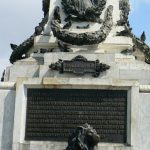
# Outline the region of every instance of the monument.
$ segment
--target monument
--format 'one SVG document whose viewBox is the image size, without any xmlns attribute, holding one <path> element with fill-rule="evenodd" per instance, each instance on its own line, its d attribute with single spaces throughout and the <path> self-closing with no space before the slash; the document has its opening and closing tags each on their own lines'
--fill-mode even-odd
<svg viewBox="0 0 150 150">
<path fill-rule="evenodd" d="M 144 31 L 140 38 L 136 37 L 133 33 L 129 23 L 128 18 L 130 7 L 128 0 L 43 0 L 43 5 L 44 17 L 37 27 L 35 27 L 35 31 L 29 38 L 19 45 L 11 44 L 12 52 L 10 59 L 12 65 L 6 68 L 0 83 L 0 98 L 1 96 L 0 107 L 1 112 L 0 119 L 0 150 L 6 150 L 74 150 L 82 149 L 93 150 L 95 145 L 98 150 L 149 150 L 150 144 L 150 60 L 150 48 L 145 42 L 146 37 Z M 92 128 L 86 124 L 91 124 Z"/>
</svg>

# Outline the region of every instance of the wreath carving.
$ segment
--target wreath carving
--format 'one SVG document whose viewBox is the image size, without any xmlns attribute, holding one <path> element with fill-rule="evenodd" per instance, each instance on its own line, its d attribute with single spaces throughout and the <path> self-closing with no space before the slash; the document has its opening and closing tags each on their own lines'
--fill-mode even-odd
<svg viewBox="0 0 150 150">
<path fill-rule="evenodd" d="M 110 32 L 112 28 L 113 24 L 113 20 L 112 16 L 113 10 L 113 6 L 111 5 L 109 5 L 105 13 L 104 20 L 100 29 L 94 32 L 77 33 L 69 32 L 69 30 L 63 29 L 60 25 L 60 18 L 58 14 L 60 14 L 58 6 L 55 8 L 54 15 L 51 22 L 51 28 L 55 37 L 56 37 L 60 40 L 66 43 L 70 43 L 69 44 L 81 46 L 82 45 L 87 45 L 98 44 L 105 40 L 108 35 Z"/>
</svg>

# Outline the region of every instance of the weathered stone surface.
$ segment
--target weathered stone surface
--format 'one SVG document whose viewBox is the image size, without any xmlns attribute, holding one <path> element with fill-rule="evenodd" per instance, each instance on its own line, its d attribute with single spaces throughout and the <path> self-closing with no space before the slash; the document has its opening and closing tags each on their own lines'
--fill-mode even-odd
<svg viewBox="0 0 150 150">
<path fill-rule="evenodd" d="M 150 93 L 141 93 L 140 96 L 140 105 L 139 110 L 140 108 L 139 121 L 139 132 L 138 130 L 140 137 L 139 135 L 140 139 L 139 148 L 141 150 L 148 150 L 150 146 L 150 137 L 149 139 L 150 135 Z"/>
<path fill-rule="evenodd" d="M 0 92 L 0 149 L 3 150 L 12 150 L 13 136 L 13 131 L 14 117 L 14 113 L 15 107 L 14 109 L 15 103 L 15 94 L 16 94 L 14 90 L 9 90 L 9 88 L 5 89 L 5 86 L 3 90 L 1 87 Z"/>
<path fill-rule="evenodd" d="M 37 65 L 24 65 L 20 64 L 22 65 L 14 65 L 10 68 L 10 72 L 9 81 L 16 81 L 18 77 L 39 77 L 39 66 Z"/>
<path fill-rule="evenodd" d="M 141 71 L 140 69 L 134 69 L 130 68 L 132 69 L 120 69 L 119 73 L 120 77 L 120 79 L 131 80 L 137 80 L 142 84 L 148 84 L 150 81 L 150 71 L 149 70 L 145 70 Z"/>
</svg>

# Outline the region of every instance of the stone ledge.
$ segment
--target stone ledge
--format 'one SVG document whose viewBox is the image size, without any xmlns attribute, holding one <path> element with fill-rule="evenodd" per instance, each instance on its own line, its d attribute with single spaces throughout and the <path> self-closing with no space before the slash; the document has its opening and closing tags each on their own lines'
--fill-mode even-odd
<svg viewBox="0 0 150 150">
<path fill-rule="evenodd" d="M 15 82 L 0 82 L 0 90 L 15 90 L 16 86 Z"/>
<path fill-rule="evenodd" d="M 36 36 L 34 39 L 34 48 L 42 48 L 40 47 L 46 48 L 57 47 L 57 45 L 56 38 L 54 36 L 50 36 L 38 35 L 40 36 Z"/>
<path fill-rule="evenodd" d="M 94 86 L 95 88 L 95 86 L 99 87 L 97 86 L 106 87 L 106 86 L 113 87 L 124 87 L 139 86 L 139 83 L 135 80 L 130 81 L 128 80 L 124 80 L 108 79 L 110 80 L 106 79 L 102 79 L 96 78 L 91 79 L 89 78 L 85 79 L 79 78 L 43 78 L 43 85 L 52 85 L 56 86 L 59 85 L 60 87 L 60 85 L 64 86 L 62 85 L 73 86 Z"/>
</svg>

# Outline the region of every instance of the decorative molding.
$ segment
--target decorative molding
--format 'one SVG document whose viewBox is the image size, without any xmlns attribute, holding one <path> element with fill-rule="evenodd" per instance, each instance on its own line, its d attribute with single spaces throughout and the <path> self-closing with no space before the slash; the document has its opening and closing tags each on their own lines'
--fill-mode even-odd
<svg viewBox="0 0 150 150">
<path fill-rule="evenodd" d="M 60 72 L 58 73 L 65 73 L 63 72 L 71 73 L 81 76 L 87 73 L 92 73 L 93 78 L 94 77 L 98 77 L 100 74 L 100 73 L 105 71 L 109 69 L 111 67 L 107 65 L 102 63 L 99 63 L 99 60 L 93 61 L 89 61 L 84 57 L 80 55 L 78 56 L 77 56 L 71 60 L 70 61 L 68 60 L 63 60 L 59 59 L 59 61 L 55 63 L 53 63 L 48 67 L 52 69 L 52 70 L 56 70 Z"/>
<path fill-rule="evenodd" d="M 74 33 L 70 32 L 67 30 L 62 28 L 56 18 L 56 21 L 54 16 L 51 22 L 51 28 L 55 37 L 56 37 L 60 40 L 66 43 L 68 43 L 74 45 L 80 45 L 78 46 L 85 45 L 89 45 L 96 44 L 100 43 L 105 40 L 112 28 L 113 24 L 112 11 L 113 13 L 113 7 L 111 4 L 106 10 L 104 20 L 101 27 L 98 31 L 92 32 L 78 33 Z"/>
</svg>

